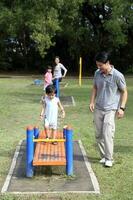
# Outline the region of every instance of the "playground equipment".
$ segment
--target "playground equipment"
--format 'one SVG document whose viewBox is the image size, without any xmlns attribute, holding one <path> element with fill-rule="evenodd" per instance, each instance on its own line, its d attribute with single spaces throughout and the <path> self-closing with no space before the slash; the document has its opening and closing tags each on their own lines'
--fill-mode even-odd
<svg viewBox="0 0 133 200">
<path fill-rule="evenodd" d="M 73 138 L 72 140 L 73 134 L 73 130 L 69 127 L 64 127 L 63 132 L 58 132 L 57 135 L 57 139 L 46 139 L 45 131 L 41 131 L 36 127 L 29 126 L 26 131 L 27 135 L 26 142 L 26 176 L 28 177 L 32 177 L 34 173 L 34 167 L 37 166 L 62 166 L 66 166 L 66 174 L 69 176 L 73 174 Z M 57 145 L 54 145 L 50 142 L 58 142 Z"/>
</svg>

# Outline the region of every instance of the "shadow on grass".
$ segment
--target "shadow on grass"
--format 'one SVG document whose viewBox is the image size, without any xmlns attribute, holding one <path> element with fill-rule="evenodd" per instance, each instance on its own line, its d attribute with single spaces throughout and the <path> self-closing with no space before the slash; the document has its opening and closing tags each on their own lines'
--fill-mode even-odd
<svg viewBox="0 0 133 200">
<path fill-rule="evenodd" d="M 89 162 L 92 163 L 98 163 L 99 162 L 99 158 L 94 157 L 90 157 L 88 156 L 86 157 Z M 79 161 L 84 162 L 84 159 L 82 155 L 74 155 L 74 160 L 75 160 Z"/>
<path fill-rule="evenodd" d="M 120 152 L 124 154 L 129 154 L 127 155 L 132 154 L 133 154 L 133 144 L 132 146 L 126 145 L 115 145 L 115 149 L 114 152 Z M 123 142 L 124 142 L 124 141 L 123 140 Z"/>
<path fill-rule="evenodd" d="M 90 163 L 98 163 L 99 165 L 100 156 L 99 158 L 93 157 L 89 157 L 88 159 Z"/>
</svg>

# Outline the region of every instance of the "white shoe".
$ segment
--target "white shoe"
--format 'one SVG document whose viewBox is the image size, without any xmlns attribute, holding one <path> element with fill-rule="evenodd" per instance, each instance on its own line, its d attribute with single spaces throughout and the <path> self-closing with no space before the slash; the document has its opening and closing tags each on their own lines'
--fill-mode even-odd
<svg viewBox="0 0 133 200">
<path fill-rule="evenodd" d="M 105 162 L 105 166 L 108 167 L 112 167 L 113 165 L 113 161 L 109 160 L 106 160 Z"/>
<path fill-rule="evenodd" d="M 103 157 L 99 162 L 99 163 L 104 164 L 106 161 L 105 157 L 104 159 Z"/>
</svg>

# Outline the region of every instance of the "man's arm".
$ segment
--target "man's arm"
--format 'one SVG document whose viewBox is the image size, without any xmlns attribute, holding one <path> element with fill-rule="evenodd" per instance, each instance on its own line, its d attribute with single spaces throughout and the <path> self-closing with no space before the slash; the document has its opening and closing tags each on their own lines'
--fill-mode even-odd
<svg viewBox="0 0 133 200">
<path fill-rule="evenodd" d="M 125 89 L 121 90 L 120 105 L 120 109 L 119 107 L 117 114 L 118 118 L 122 118 L 124 115 L 125 108 L 128 96 L 127 88 L 123 88 Z"/>
</svg>

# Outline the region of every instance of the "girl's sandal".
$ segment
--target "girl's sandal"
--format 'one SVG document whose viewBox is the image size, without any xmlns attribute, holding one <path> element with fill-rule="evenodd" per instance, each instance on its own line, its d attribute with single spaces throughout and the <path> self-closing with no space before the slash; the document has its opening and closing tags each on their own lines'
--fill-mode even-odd
<svg viewBox="0 0 133 200">
<path fill-rule="evenodd" d="M 59 143 L 57 142 L 52 142 L 53 145 L 57 145 Z"/>
</svg>

